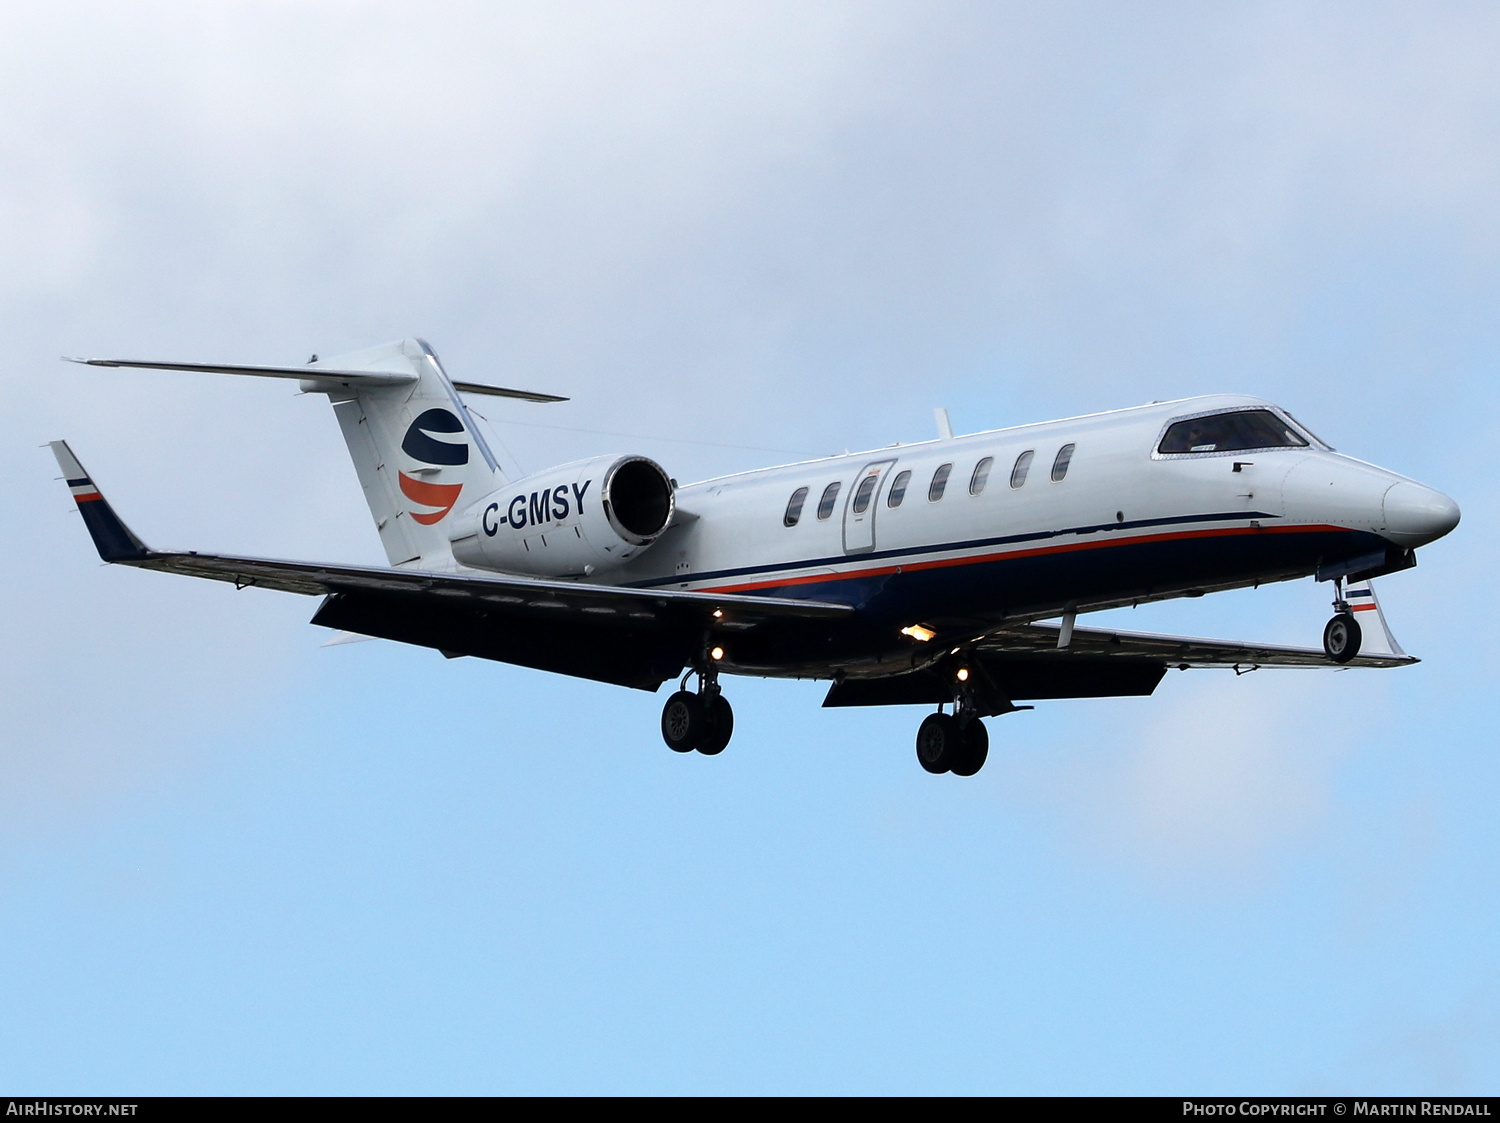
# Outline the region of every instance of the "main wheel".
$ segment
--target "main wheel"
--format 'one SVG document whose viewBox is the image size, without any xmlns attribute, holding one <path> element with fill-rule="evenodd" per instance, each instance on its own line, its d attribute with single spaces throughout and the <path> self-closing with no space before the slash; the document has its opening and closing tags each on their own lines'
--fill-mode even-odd
<svg viewBox="0 0 1500 1123">
<path fill-rule="evenodd" d="M 733 733 L 733 711 L 726 698 L 721 694 L 715 694 L 706 707 L 707 717 L 706 729 L 697 746 L 698 751 L 705 755 L 718 755 L 727 745 Z"/>
<path fill-rule="evenodd" d="M 661 721 L 662 736 L 669 748 L 680 753 L 690 752 L 697 748 L 708 729 L 708 714 L 699 695 L 681 689 L 669 697 L 663 709 Z"/>
<path fill-rule="evenodd" d="M 951 766 L 951 770 L 954 775 L 966 777 L 975 775 L 983 766 L 987 758 L 989 743 L 988 731 L 979 718 L 974 718 L 962 728 L 962 746 Z"/>
<path fill-rule="evenodd" d="M 1324 650 L 1329 659 L 1340 664 L 1346 664 L 1356 657 L 1359 652 L 1362 641 L 1361 627 L 1351 614 L 1341 612 L 1332 617 L 1325 627 L 1323 638 Z"/>
<path fill-rule="evenodd" d="M 931 714 L 924 720 L 919 728 L 916 741 L 917 756 L 923 768 L 930 773 L 937 774 L 949 772 L 962 750 L 963 736 L 956 717 L 945 714 Z"/>
</svg>

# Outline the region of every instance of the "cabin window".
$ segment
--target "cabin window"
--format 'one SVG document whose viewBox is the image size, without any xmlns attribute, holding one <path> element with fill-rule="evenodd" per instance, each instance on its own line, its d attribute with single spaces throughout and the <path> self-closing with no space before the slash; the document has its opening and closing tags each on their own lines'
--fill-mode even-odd
<svg viewBox="0 0 1500 1123">
<path fill-rule="evenodd" d="M 827 486 L 823 492 L 818 505 L 817 516 L 818 520 L 827 520 L 832 514 L 841 486 L 841 482 L 835 481 Z"/>
<path fill-rule="evenodd" d="M 1207 453 L 1285 447 L 1307 447 L 1309 442 L 1269 409 L 1256 409 L 1222 413 L 1180 421 L 1169 426 L 1157 449 L 1160 454 Z"/>
<path fill-rule="evenodd" d="M 888 493 L 887 502 L 888 507 L 893 508 L 899 507 L 902 503 L 912 475 L 911 470 L 904 470 L 895 477 Z"/>
<path fill-rule="evenodd" d="M 969 485 L 969 491 L 971 495 L 978 495 L 982 493 L 987 483 L 988 476 L 993 463 L 993 457 L 985 457 L 979 461 L 974 470 Z"/>
<path fill-rule="evenodd" d="M 798 523 L 809 489 L 805 486 L 797 489 L 792 493 L 786 508 L 783 521 L 786 527 L 793 527 Z"/>
<path fill-rule="evenodd" d="M 951 463 L 944 463 L 937 468 L 930 483 L 928 496 L 930 501 L 935 502 L 941 500 L 945 491 L 946 485 L 953 466 Z"/>
<path fill-rule="evenodd" d="M 1010 479 L 1010 488 L 1019 489 L 1025 484 L 1029 469 L 1034 457 L 1034 450 L 1026 450 L 1019 455 L 1013 467 Z"/>
<path fill-rule="evenodd" d="M 880 479 L 879 472 L 871 472 L 860 483 L 853 498 L 852 505 L 853 513 L 857 515 L 864 513 L 870 505 L 871 499 Z"/>
<path fill-rule="evenodd" d="M 1066 476 L 1076 445 L 1069 443 L 1060 448 L 1055 458 L 1051 471 L 1051 481 L 1060 483 Z"/>
</svg>

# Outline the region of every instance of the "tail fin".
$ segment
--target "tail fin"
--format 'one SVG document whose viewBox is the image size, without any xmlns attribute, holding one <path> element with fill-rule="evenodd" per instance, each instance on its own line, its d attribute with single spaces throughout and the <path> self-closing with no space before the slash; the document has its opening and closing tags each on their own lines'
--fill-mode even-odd
<svg viewBox="0 0 1500 1123">
<path fill-rule="evenodd" d="M 1371 581 L 1367 579 L 1348 583 L 1345 588 L 1344 597 L 1361 628 L 1362 638 L 1360 652 L 1365 655 L 1387 655 L 1402 656 L 1406 654 L 1397 641 L 1386 622 Z"/>
<path fill-rule="evenodd" d="M 421 340 L 411 338 L 309 364 L 305 388 L 329 394 L 390 564 L 446 569 L 452 561 L 445 521 L 455 507 L 459 509 L 506 482 L 499 465 L 432 349 Z M 403 373 L 415 376 L 413 380 L 393 384 L 333 383 L 318 377 L 320 369 Z"/>
<path fill-rule="evenodd" d="M 505 482 L 497 463 L 457 391 L 537 402 L 568 401 L 562 396 L 450 380 L 430 347 L 421 339 L 407 339 L 295 367 L 170 362 L 120 359 L 69 359 L 89 366 L 229 374 L 299 380 L 303 391 L 329 394 L 390 564 L 447 569 L 453 561 L 444 521 L 459 504 L 468 505 Z M 101 500 L 99 507 L 86 507 L 82 496 L 79 503 L 101 552 L 145 550 Z M 53 445 L 59 459 L 77 463 L 64 446 Z M 86 477 L 64 465 L 70 479 Z"/>
</svg>

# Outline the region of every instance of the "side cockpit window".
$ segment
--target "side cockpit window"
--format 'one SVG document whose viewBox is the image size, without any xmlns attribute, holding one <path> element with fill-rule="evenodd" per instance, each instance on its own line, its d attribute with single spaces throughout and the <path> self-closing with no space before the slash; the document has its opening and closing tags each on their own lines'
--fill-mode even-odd
<svg viewBox="0 0 1500 1123">
<path fill-rule="evenodd" d="M 798 523 L 804 504 L 809 492 L 808 488 L 804 486 L 797 489 L 792 493 L 786 508 L 783 521 L 786 527 L 794 527 Z"/>
<path fill-rule="evenodd" d="M 1267 409 L 1252 409 L 1211 415 L 1179 421 L 1169 426 L 1158 447 L 1159 454 L 1208 453 L 1284 447 L 1307 447 L 1309 442 L 1280 417 Z"/>
</svg>

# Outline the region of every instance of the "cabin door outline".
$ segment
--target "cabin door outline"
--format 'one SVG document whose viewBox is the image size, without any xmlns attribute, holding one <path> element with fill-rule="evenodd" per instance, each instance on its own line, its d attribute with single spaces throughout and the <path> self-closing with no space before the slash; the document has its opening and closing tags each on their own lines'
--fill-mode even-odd
<svg viewBox="0 0 1500 1123">
<path fill-rule="evenodd" d="M 895 464 L 895 458 L 867 463 L 855 477 L 849 489 L 843 515 L 843 544 L 846 555 L 873 551 L 876 544 L 876 515 L 882 501 L 886 483 Z M 861 487 L 866 489 L 863 497 L 865 501 L 857 512 L 855 506 L 861 502 Z M 866 482 L 873 478 L 873 486 Z"/>
</svg>

